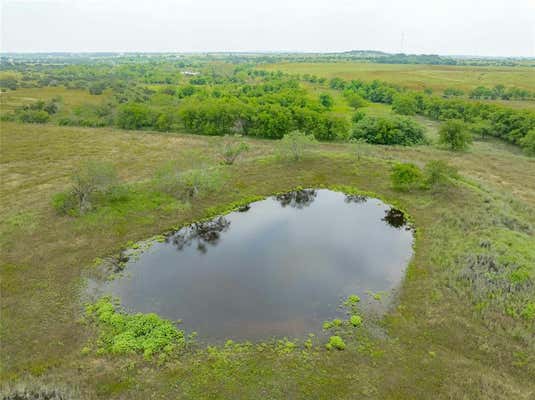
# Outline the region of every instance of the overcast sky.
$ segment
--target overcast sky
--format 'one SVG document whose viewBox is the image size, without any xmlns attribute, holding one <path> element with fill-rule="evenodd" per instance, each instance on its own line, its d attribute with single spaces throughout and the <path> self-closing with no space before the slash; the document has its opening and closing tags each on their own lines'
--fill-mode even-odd
<svg viewBox="0 0 535 400">
<path fill-rule="evenodd" d="M 5 52 L 86 51 L 340 51 L 355 49 L 369 49 L 393 52 L 517 56 L 535 56 L 535 0 L 266 0 L 49 0 L 1 0 L 1 50 Z"/>
</svg>

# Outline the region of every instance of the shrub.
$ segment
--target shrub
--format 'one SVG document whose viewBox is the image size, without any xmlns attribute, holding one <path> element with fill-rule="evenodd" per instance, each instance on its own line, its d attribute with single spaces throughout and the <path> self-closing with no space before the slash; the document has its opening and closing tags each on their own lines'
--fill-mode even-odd
<svg viewBox="0 0 535 400">
<path fill-rule="evenodd" d="M 399 94 L 394 96 L 392 104 L 392 110 L 400 114 L 407 115 L 414 115 L 417 110 L 417 104 L 415 98 L 409 95 L 403 94 Z"/>
<path fill-rule="evenodd" d="M 18 113 L 18 118 L 20 122 L 27 123 L 47 123 L 50 119 L 50 114 L 43 110 L 33 110 L 25 110 Z"/>
<path fill-rule="evenodd" d="M 182 188 L 184 195 L 188 198 L 192 198 L 197 196 L 206 192 L 214 191 L 220 188 L 223 182 L 223 177 L 218 169 L 209 170 L 205 168 L 197 169 L 187 171 L 181 174 L 179 178 L 179 184 Z"/>
<path fill-rule="evenodd" d="M 117 181 L 117 177 L 115 169 L 111 163 L 96 161 L 89 161 L 84 163 L 75 171 L 71 177 L 71 187 L 68 191 L 55 194 L 52 199 L 52 205 L 58 214 L 69 214 L 73 215 L 78 213 L 82 214 L 88 211 L 93 207 L 93 203 L 97 194 L 113 194 L 118 192 L 114 190 Z"/>
<path fill-rule="evenodd" d="M 469 126 L 470 131 L 475 135 L 481 137 L 479 138 L 484 139 L 488 136 L 492 136 L 492 127 L 490 123 L 489 122 L 480 120 L 474 123 Z"/>
<path fill-rule="evenodd" d="M 332 96 L 326 93 L 322 93 L 319 97 L 320 104 L 324 107 L 328 109 L 332 108 L 332 107 L 334 103 Z"/>
<path fill-rule="evenodd" d="M 357 93 L 351 92 L 346 94 L 345 95 L 346 99 L 349 105 L 350 106 L 355 109 L 361 108 L 365 106 L 366 106 L 367 103 L 365 99 Z"/>
<path fill-rule="evenodd" d="M 74 193 L 68 192 L 62 192 L 54 195 L 52 199 L 52 205 L 55 210 L 58 214 L 63 215 L 68 214 L 74 211 L 77 207 L 77 203 L 76 199 L 73 194 Z"/>
<path fill-rule="evenodd" d="M 133 103 L 131 104 L 126 104 L 120 107 L 117 116 L 116 122 L 117 126 L 123 129 L 139 129 L 152 126 L 155 121 L 155 115 L 146 105 L 142 104 Z"/>
<path fill-rule="evenodd" d="M 181 171 L 174 163 L 170 163 L 158 170 L 153 180 L 153 183 L 156 189 L 162 192 L 181 199 L 187 200 L 211 191 L 219 189 L 223 183 L 224 177 L 218 169 L 213 169 L 203 168 Z"/>
<path fill-rule="evenodd" d="M 428 162 L 424 168 L 425 182 L 428 187 L 437 188 L 437 187 L 446 186 L 452 179 L 457 177 L 457 172 L 455 168 L 450 166 L 445 162 L 440 160 L 434 160 Z"/>
<path fill-rule="evenodd" d="M 407 191 L 417 188 L 421 186 L 423 180 L 423 176 L 422 172 L 419 167 L 411 163 L 399 163 L 394 165 L 392 170 L 391 177 L 392 184 L 394 189 L 398 190 Z"/>
<path fill-rule="evenodd" d="M 424 130 L 421 126 L 409 118 L 403 117 L 371 117 L 367 116 L 358 122 L 353 132 L 353 138 L 358 139 L 364 139 L 368 143 L 388 145 L 402 145 L 409 146 L 419 144 L 425 142 Z"/>
<path fill-rule="evenodd" d="M 467 149 L 472 141 L 471 133 L 470 135 L 465 124 L 464 121 L 452 119 L 444 122 L 439 130 L 439 143 L 447 146 L 450 150 L 455 151 L 459 151 Z"/>
<path fill-rule="evenodd" d="M 221 150 L 220 149 L 220 154 L 223 164 L 230 165 L 234 164 L 234 163 L 241 154 L 249 150 L 248 144 L 242 141 L 237 141 L 231 138 L 226 138 L 223 143 Z"/>
<path fill-rule="evenodd" d="M 351 119 L 353 121 L 351 122 L 357 123 L 359 122 L 366 117 L 366 113 L 361 110 L 357 110 L 353 115 Z"/>
<path fill-rule="evenodd" d="M 533 129 L 528 132 L 526 136 L 521 139 L 519 141 L 523 149 L 526 154 L 531 156 L 535 156 L 535 129 Z"/>
<path fill-rule="evenodd" d="M 521 316 L 525 319 L 529 321 L 531 320 L 535 320 L 535 302 L 530 302 L 532 303 L 529 303 L 523 308 L 521 312 Z"/>
<path fill-rule="evenodd" d="M 343 350 L 347 347 L 345 343 L 341 337 L 334 335 L 336 336 L 330 336 L 328 344 L 327 342 L 326 347 L 328 350 L 335 349 L 339 350 Z"/>
<path fill-rule="evenodd" d="M 281 157 L 293 159 L 295 162 L 301 159 L 309 148 L 315 143 L 314 137 L 299 131 L 294 131 L 287 134 L 279 141 L 279 153 Z"/>
</svg>

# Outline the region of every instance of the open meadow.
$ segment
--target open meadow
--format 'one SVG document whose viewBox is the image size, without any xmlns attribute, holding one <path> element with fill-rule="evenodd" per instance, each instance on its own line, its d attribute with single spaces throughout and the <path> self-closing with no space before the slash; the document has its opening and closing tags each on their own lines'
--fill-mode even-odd
<svg viewBox="0 0 535 400">
<path fill-rule="evenodd" d="M 167 60 L 143 61 L 143 69 L 131 61 L 109 63 L 105 60 L 62 73 L 46 65 L 20 64 L 20 81 L 32 86 L 52 74 L 58 86 L 19 87 L 1 92 L 0 159 L 0 210 L 1 346 L 0 393 L 10 400 L 17 392 L 62 393 L 62 399 L 251 399 L 532 399 L 535 393 L 535 158 L 530 155 L 535 119 L 531 113 L 508 106 L 507 101 L 492 107 L 461 100 L 451 101 L 430 94 L 420 97 L 424 87 L 438 91 L 454 86 L 468 90 L 480 85 L 504 84 L 535 90 L 535 78 L 528 67 L 501 68 L 345 63 L 299 63 L 222 67 L 207 62 L 181 66 Z M 157 247 L 183 226 L 205 227 L 202 223 L 238 210 L 245 219 L 249 205 L 272 195 L 323 188 L 347 194 L 346 203 L 380 200 L 393 206 L 409 220 L 414 237 L 412 255 L 396 290 L 339 298 L 350 313 L 336 314 L 313 332 L 259 340 L 197 341 L 186 320 L 179 324 L 155 314 L 124 312 L 120 299 L 94 298 L 88 291 L 89 282 L 120 280 L 129 274 L 128 256 L 135 259 L 151 237 Z M 265 70 L 345 78 L 341 83 L 300 81 L 283 74 L 261 72 Z M 323 280 L 326 286 L 345 277 L 335 270 Z M 365 310 L 366 303 L 382 305 L 383 314 Z M 259 288 L 253 286 L 248 303 L 259 302 Z M 227 232 L 219 229 L 215 243 L 222 248 Z M 74 90 L 63 87 L 74 75 L 80 83 Z M 396 91 L 388 82 L 416 90 L 408 93 Z M 273 236 L 283 235 L 286 220 L 278 223 Z M 351 246 L 359 239 L 350 230 L 345 237 Z M 350 79 L 363 79 L 363 85 L 351 87 Z M 245 276 L 236 276 L 233 282 L 245 284 Z M 312 233 L 321 239 L 324 232 L 319 228 Z M 283 286 L 293 278 L 284 274 Z M 203 239 L 214 232 L 199 232 Z M 349 268 L 361 260 L 348 260 Z M 459 140 L 447 140 L 445 132 Z"/>
</svg>

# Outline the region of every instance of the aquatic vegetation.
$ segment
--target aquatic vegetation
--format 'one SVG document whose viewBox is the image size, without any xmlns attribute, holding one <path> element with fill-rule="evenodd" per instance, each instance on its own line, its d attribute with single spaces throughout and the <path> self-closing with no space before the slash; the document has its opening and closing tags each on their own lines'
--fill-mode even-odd
<svg viewBox="0 0 535 400">
<path fill-rule="evenodd" d="M 339 350 L 343 350 L 346 348 L 346 344 L 340 336 L 334 335 L 329 338 L 329 342 L 326 345 L 327 350 L 331 350 L 334 349 Z"/>
<path fill-rule="evenodd" d="M 183 331 L 175 327 L 171 321 L 163 319 L 154 313 L 129 315 L 123 312 L 114 305 L 109 297 L 103 297 L 95 303 L 86 307 L 86 317 L 100 328 L 100 335 L 97 342 L 97 354 L 109 353 L 114 354 L 142 353 L 147 359 L 158 353 L 169 353 L 177 349 L 183 349 L 186 345 L 186 337 Z"/>
<path fill-rule="evenodd" d="M 361 317 L 358 315 L 352 315 L 349 320 L 352 326 L 357 327 L 361 325 L 362 323 L 362 317 Z"/>
<path fill-rule="evenodd" d="M 360 302 L 360 297 L 356 295 L 349 295 L 346 300 L 343 304 L 345 305 L 343 306 L 350 306 L 355 305 Z"/>
</svg>

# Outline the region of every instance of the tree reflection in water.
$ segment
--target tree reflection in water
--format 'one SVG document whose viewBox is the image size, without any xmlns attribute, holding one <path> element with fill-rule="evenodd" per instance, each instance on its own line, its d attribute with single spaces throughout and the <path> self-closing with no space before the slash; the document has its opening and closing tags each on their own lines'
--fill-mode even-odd
<svg viewBox="0 0 535 400">
<path fill-rule="evenodd" d="M 344 199 L 345 203 L 363 203 L 367 201 L 367 197 L 366 196 L 358 195 L 354 195 L 346 194 Z"/>
<path fill-rule="evenodd" d="M 289 206 L 293 208 L 301 209 L 309 206 L 315 199 L 317 195 L 317 191 L 313 189 L 303 189 L 281 194 L 276 196 L 276 200 L 279 201 L 280 205 L 283 207 Z"/>
<path fill-rule="evenodd" d="M 167 242 L 171 243 L 180 251 L 189 246 L 195 241 L 197 242 L 197 250 L 202 253 L 206 253 L 208 248 L 207 245 L 216 246 L 219 242 L 222 233 L 228 230 L 231 222 L 222 216 L 209 221 L 195 223 L 187 227 L 183 228 L 173 235 L 167 238 Z"/>
<path fill-rule="evenodd" d="M 395 208 L 391 208 L 385 211 L 385 216 L 382 220 L 386 222 L 389 225 L 396 228 L 400 228 L 406 225 L 406 220 L 405 216 L 403 212 Z"/>
</svg>

